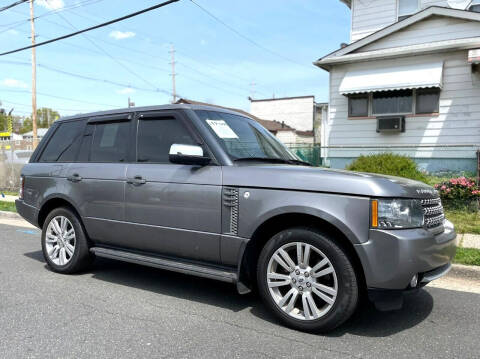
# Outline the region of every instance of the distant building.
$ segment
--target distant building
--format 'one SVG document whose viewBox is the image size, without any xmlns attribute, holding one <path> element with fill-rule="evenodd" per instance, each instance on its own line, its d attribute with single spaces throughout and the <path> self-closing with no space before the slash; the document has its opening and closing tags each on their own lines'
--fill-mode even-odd
<svg viewBox="0 0 480 359">
<path fill-rule="evenodd" d="M 286 144 L 313 144 L 314 140 L 313 131 L 304 131 L 296 129 L 283 122 L 265 119 L 259 117 L 240 109 L 226 107 L 182 98 L 175 102 L 177 104 L 190 104 L 214 106 L 238 112 L 253 119 L 259 123 L 274 135 L 281 141 Z"/>
<path fill-rule="evenodd" d="M 37 137 L 39 140 L 43 138 L 46 134 L 48 130 L 47 128 L 38 128 L 37 131 Z M 29 132 L 23 134 L 22 137 L 25 140 L 29 140 L 33 139 L 33 131 L 29 131 Z"/>
<path fill-rule="evenodd" d="M 251 106 L 249 111 L 255 116 L 267 120 L 281 123 L 285 126 L 294 131 L 282 130 L 283 133 L 278 136 L 285 143 L 290 143 L 294 144 L 303 143 L 322 143 L 322 121 L 326 121 L 327 118 L 328 104 L 324 103 L 316 103 L 313 95 L 309 96 L 304 96 L 262 99 L 250 99 Z"/>
</svg>

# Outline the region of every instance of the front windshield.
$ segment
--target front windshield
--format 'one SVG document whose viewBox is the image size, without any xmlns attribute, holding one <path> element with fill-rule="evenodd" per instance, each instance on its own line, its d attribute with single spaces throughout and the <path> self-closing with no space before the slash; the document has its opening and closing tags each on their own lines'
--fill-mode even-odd
<svg viewBox="0 0 480 359">
<path fill-rule="evenodd" d="M 300 159 L 289 150 L 268 131 L 256 122 L 246 117 L 233 114 L 214 111 L 202 110 L 196 110 L 196 114 L 206 125 L 206 126 L 219 141 L 224 149 L 233 160 L 253 158 L 268 159 L 291 160 L 295 161 Z"/>
</svg>

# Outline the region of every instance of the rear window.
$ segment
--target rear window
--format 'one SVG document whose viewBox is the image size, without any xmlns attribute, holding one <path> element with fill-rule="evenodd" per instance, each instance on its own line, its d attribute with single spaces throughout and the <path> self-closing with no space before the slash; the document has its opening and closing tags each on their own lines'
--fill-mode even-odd
<svg viewBox="0 0 480 359">
<path fill-rule="evenodd" d="M 40 156 L 39 162 L 71 162 L 75 161 L 76 154 L 82 137 L 85 121 L 74 121 L 60 124 Z"/>
<path fill-rule="evenodd" d="M 90 162 L 127 162 L 128 146 L 130 131 L 130 122 L 112 122 L 110 123 L 99 123 L 95 125 L 95 127 L 91 144 L 90 157 Z"/>
</svg>

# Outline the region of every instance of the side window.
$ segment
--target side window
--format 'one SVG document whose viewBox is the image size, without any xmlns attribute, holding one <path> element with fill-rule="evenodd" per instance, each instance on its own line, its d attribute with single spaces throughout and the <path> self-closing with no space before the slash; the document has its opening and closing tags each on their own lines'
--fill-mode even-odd
<svg viewBox="0 0 480 359">
<path fill-rule="evenodd" d="M 348 97 L 348 115 L 351 117 L 368 116 L 369 112 L 369 95 L 367 94 L 361 94 L 359 95 L 352 95 Z"/>
<path fill-rule="evenodd" d="M 90 147 L 90 162 L 125 162 L 127 159 L 128 148 L 130 132 L 130 122 L 112 122 L 108 123 L 96 123 Z"/>
<path fill-rule="evenodd" d="M 140 119 L 138 124 L 137 147 L 137 162 L 169 163 L 169 151 L 172 144 L 188 144 L 192 145 L 196 143 L 181 122 L 172 117 L 161 117 L 157 118 Z"/>
<path fill-rule="evenodd" d="M 41 156 L 38 162 L 71 162 L 75 161 L 76 154 L 81 141 L 85 122 L 83 121 L 75 121 L 71 122 L 67 122 L 60 124 L 58 129 L 57 129 L 48 143 Z"/>
</svg>

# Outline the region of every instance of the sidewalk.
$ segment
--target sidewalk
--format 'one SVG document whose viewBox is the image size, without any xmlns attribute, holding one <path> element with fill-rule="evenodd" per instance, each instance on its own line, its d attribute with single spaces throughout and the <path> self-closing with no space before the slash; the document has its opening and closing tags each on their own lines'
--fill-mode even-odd
<svg viewBox="0 0 480 359">
<path fill-rule="evenodd" d="M 469 248 L 480 249 L 480 235 L 476 234 L 458 234 L 457 236 L 459 243 L 459 247 L 464 248 Z"/>
<path fill-rule="evenodd" d="M 15 202 L 16 199 L 18 199 L 18 196 L 6 195 L 2 195 L 1 191 L 0 193 L 0 201 L 11 202 Z"/>
</svg>

